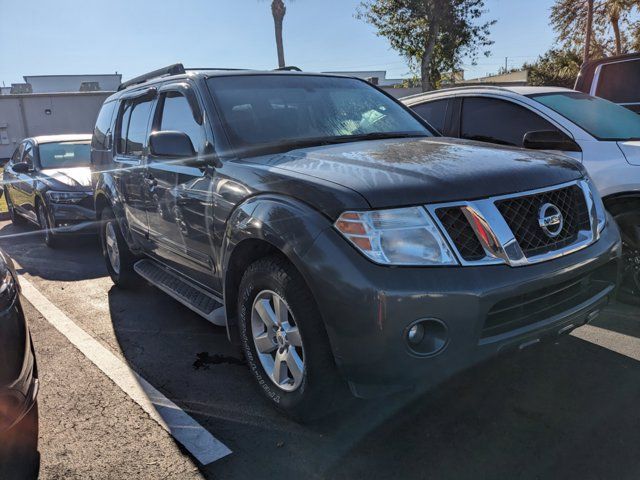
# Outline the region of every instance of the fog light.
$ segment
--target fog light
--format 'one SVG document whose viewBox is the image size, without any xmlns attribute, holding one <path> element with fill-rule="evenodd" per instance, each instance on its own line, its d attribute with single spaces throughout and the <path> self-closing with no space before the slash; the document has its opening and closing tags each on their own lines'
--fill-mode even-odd
<svg viewBox="0 0 640 480">
<path fill-rule="evenodd" d="M 408 347 L 413 354 L 420 356 L 430 356 L 435 355 L 443 351 L 449 342 L 448 330 L 444 322 L 438 319 L 432 318 L 416 320 L 406 328 L 404 334 Z"/>
<path fill-rule="evenodd" d="M 409 330 L 407 336 L 410 344 L 419 344 L 423 340 L 424 336 L 424 326 L 420 323 L 411 326 Z"/>
</svg>

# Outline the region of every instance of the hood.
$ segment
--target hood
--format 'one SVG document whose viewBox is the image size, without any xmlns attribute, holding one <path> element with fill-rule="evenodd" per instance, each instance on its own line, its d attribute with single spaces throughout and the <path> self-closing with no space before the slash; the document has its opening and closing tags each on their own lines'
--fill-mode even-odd
<svg viewBox="0 0 640 480">
<path fill-rule="evenodd" d="M 622 142 L 617 142 L 618 146 L 622 152 L 626 159 L 629 164 L 633 165 L 640 166 L 640 141 L 620 141 Z"/>
<path fill-rule="evenodd" d="M 505 147 L 488 145 L 484 143 L 438 137 L 425 139 L 405 139 L 358 142 L 329 146 L 307 148 L 269 157 L 267 161 L 270 167 L 335 183 L 359 193 L 366 199 L 373 208 L 379 208 L 474 199 L 541 188 L 574 180 L 584 175 L 582 166 L 564 155 Z"/>
<path fill-rule="evenodd" d="M 72 190 L 85 190 L 90 189 L 92 185 L 91 180 L 91 172 L 90 167 L 74 167 L 70 168 L 50 169 L 41 169 L 39 179 L 49 187 L 53 189 Z"/>
</svg>

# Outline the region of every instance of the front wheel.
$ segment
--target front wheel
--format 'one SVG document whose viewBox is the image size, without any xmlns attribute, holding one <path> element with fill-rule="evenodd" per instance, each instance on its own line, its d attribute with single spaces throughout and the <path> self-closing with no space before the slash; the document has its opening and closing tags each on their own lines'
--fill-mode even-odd
<svg viewBox="0 0 640 480">
<path fill-rule="evenodd" d="M 117 287 L 125 289 L 132 288 L 140 284 L 140 279 L 134 270 L 134 265 L 137 259 L 131 251 L 122 234 L 111 207 L 107 207 L 100 213 L 100 237 L 103 254 L 107 269 L 113 282 Z"/>
<path fill-rule="evenodd" d="M 239 323 L 242 346 L 250 369 L 266 397 L 274 406 L 298 421 L 308 421 L 320 418 L 339 406 L 339 400 L 346 389 L 338 374 L 321 317 L 312 294 L 298 271 L 284 258 L 273 256 L 256 261 L 246 271 L 240 284 L 238 301 Z"/>
<path fill-rule="evenodd" d="M 46 210 L 45 206 L 39 202 L 37 211 L 40 229 L 44 236 L 45 244 L 50 248 L 56 248 L 58 245 L 58 238 L 54 233 L 48 216 Z"/>
<path fill-rule="evenodd" d="M 622 241 L 622 263 L 623 261 L 621 280 L 618 297 L 623 302 L 635 305 L 640 305 L 640 201 L 627 202 L 613 206 L 610 211 L 620 230 Z"/>
</svg>

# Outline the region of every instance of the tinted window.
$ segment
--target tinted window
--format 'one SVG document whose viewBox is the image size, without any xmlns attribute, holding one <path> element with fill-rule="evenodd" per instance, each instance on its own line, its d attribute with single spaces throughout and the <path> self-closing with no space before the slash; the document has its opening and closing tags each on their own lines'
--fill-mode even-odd
<svg viewBox="0 0 640 480">
<path fill-rule="evenodd" d="M 127 101 L 125 105 L 121 120 L 119 123 L 119 138 L 117 151 L 127 155 L 138 156 L 142 155 L 147 135 L 147 131 L 148 123 L 152 101 L 151 99 L 140 101 Z"/>
<path fill-rule="evenodd" d="M 147 100 L 133 104 L 133 107 L 129 123 L 129 127 L 127 132 L 126 151 L 127 155 L 139 156 L 142 155 L 147 135 L 148 123 L 152 100 Z"/>
<path fill-rule="evenodd" d="M 636 60 L 609 64 L 602 66 L 598 82 L 596 93 L 599 96 L 617 103 L 640 103 L 640 91 L 638 87 L 640 83 L 640 60 Z"/>
<path fill-rule="evenodd" d="M 124 154 L 126 150 L 126 138 L 132 107 L 132 103 L 125 103 L 120 118 L 118 122 L 117 131 L 117 146 L 116 151 L 120 154 Z"/>
<path fill-rule="evenodd" d="M 63 142 L 43 144 L 39 146 L 39 161 L 41 169 L 81 167 L 89 166 L 90 160 L 90 145 L 88 141 L 82 142 Z"/>
<path fill-rule="evenodd" d="M 577 92 L 561 92 L 557 93 L 530 95 L 533 99 L 554 110 L 582 128 L 595 137 L 601 140 L 621 140 L 640 139 L 640 115 L 633 112 L 621 106 L 606 100 Z"/>
<path fill-rule="evenodd" d="M 444 131 L 446 115 L 448 110 L 449 100 L 445 99 L 446 100 L 438 100 L 412 106 L 411 108 L 441 133 Z"/>
<path fill-rule="evenodd" d="M 186 98 L 182 95 L 176 92 L 170 92 L 161 100 L 162 106 L 162 113 L 159 128 L 161 130 L 171 130 L 186 133 L 190 138 L 196 152 L 200 151 L 205 142 L 202 126 L 197 123 L 193 117 L 192 111 Z"/>
<path fill-rule="evenodd" d="M 464 98 L 461 122 L 461 137 L 469 139 L 522 147 L 525 132 L 541 130 L 558 130 L 552 124 L 525 108 L 506 101 L 488 98 L 475 98 Z"/>
<path fill-rule="evenodd" d="M 365 83 L 354 79 L 305 75 L 252 75 L 248 76 L 215 77 L 208 80 L 209 87 L 215 99 L 227 130 L 235 147 L 241 149 L 246 148 L 250 149 L 268 146 L 286 147 L 296 142 L 331 140 L 348 141 L 348 137 L 382 134 L 399 134 L 425 136 L 433 134 L 401 106 L 376 89 Z"/>
<path fill-rule="evenodd" d="M 97 118 L 92 140 L 92 148 L 99 150 L 104 150 L 108 147 L 107 140 L 107 133 L 110 129 L 111 125 L 111 119 L 116 102 L 110 102 L 103 105 Z"/>
</svg>

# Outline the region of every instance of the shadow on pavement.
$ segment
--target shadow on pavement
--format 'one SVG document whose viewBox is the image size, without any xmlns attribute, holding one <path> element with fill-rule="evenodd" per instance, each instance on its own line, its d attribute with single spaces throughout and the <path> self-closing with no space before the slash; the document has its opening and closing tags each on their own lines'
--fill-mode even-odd
<svg viewBox="0 0 640 480">
<path fill-rule="evenodd" d="M 262 398 L 237 348 L 228 343 L 225 330 L 210 324 L 151 286 L 135 291 L 121 291 L 113 287 L 109 293 L 109 306 L 117 341 L 130 366 L 170 398 L 233 450 L 233 454 L 200 470 L 208 478 L 269 478 L 274 476 L 320 478 L 637 478 L 640 471 L 640 407 L 640 362 L 571 336 L 498 358 L 462 374 L 427 393 L 351 402 L 344 410 L 317 425 L 301 426 L 276 413 Z M 614 329 L 624 320 L 627 334 L 640 335 L 640 321 L 624 309 L 604 313 L 599 326 Z"/>
<path fill-rule="evenodd" d="M 103 277 L 107 274 L 102 257 L 97 236 L 65 236 L 61 246 L 55 249 L 48 248 L 45 244 L 42 235 L 35 226 L 18 227 L 9 223 L 0 227 L 0 247 L 23 268 L 19 273 L 27 273 L 47 280 L 60 281 L 75 281 Z"/>
</svg>

